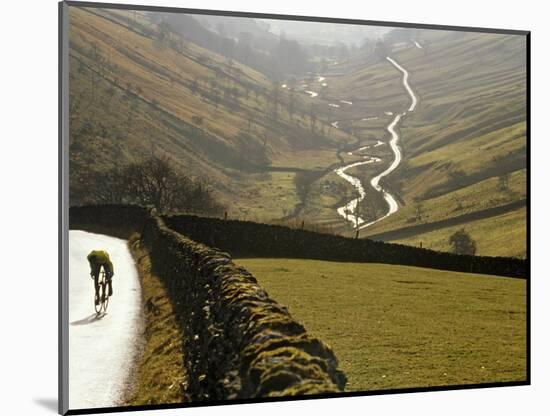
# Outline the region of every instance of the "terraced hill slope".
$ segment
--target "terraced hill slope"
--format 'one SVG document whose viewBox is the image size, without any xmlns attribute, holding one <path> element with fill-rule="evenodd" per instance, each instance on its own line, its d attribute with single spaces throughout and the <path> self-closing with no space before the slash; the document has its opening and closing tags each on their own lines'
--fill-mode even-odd
<svg viewBox="0 0 550 416">
<path fill-rule="evenodd" d="M 483 216 L 474 223 L 466 217 L 462 225 L 479 240 L 479 254 L 525 256 L 526 210 L 523 202 L 526 198 L 526 41 L 524 36 L 432 31 L 413 31 L 411 42 L 388 46 L 388 53 L 410 72 L 409 81 L 419 98 L 419 106 L 406 116 L 400 129 L 404 163 L 385 180 L 385 186 L 400 199 L 401 208 L 397 213 L 363 231 L 363 235 L 373 235 L 380 238 L 437 249 L 449 250 L 447 239 L 454 229 L 438 225 L 438 235 L 424 234 L 384 237 L 386 232 L 416 225 L 434 223 L 476 212 Z M 334 97 L 355 97 L 353 109 L 347 109 L 361 135 L 376 134 L 383 138 L 389 135 L 381 129 L 388 120 L 383 119 L 383 108 L 399 112 L 408 108 L 410 102 L 399 81 L 400 75 L 383 59 L 372 54 L 359 64 L 355 61 L 333 69 L 339 76 L 327 77 Z M 509 207 L 505 226 L 501 214 L 490 214 L 494 207 Z M 378 120 L 366 121 L 358 118 L 378 114 Z M 357 169 L 356 173 L 368 179 L 370 172 Z"/>
<path fill-rule="evenodd" d="M 329 132 L 330 125 L 319 120 L 314 129 L 310 126 L 308 97 L 285 91 L 257 71 L 198 46 L 162 25 L 154 23 L 138 12 L 70 7 L 70 133 L 71 203 L 86 202 L 85 176 L 123 162 L 143 158 L 152 153 L 169 155 L 182 172 L 206 180 L 229 207 L 230 215 L 242 217 L 279 218 L 293 211 L 300 198 L 294 183 L 296 175 L 321 170 L 338 161 L 336 151 L 341 142 L 351 140 L 346 134 L 336 131 Z"/>
<path fill-rule="evenodd" d="M 145 159 L 150 153 L 168 155 L 181 172 L 203 180 L 212 187 L 233 218 L 250 219 L 263 222 L 292 221 L 330 228 L 333 232 L 351 235 L 356 232 L 336 210 L 356 196 L 358 190 L 334 171 L 339 167 L 370 156 L 374 163 L 358 165 L 345 172 L 363 180 L 366 196 L 357 207 L 366 220 L 380 218 L 388 208 L 381 194 L 368 186 L 370 180 L 389 167 L 393 160 L 387 127 L 395 115 L 407 110 L 411 99 L 403 87 L 402 73 L 385 58 L 390 56 L 410 73 L 409 81 L 418 99 L 418 105 L 402 119 L 397 127 L 403 162 L 379 183 L 395 197 L 400 209 L 389 217 L 361 231 L 363 236 L 449 251 L 448 237 L 455 231 L 464 227 L 478 243 L 478 255 L 525 256 L 526 244 L 526 43 L 525 36 L 418 30 L 403 33 L 411 39 L 388 36 L 386 44 L 341 62 L 330 61 L 321 56 L 311 56 L 313 62 L 319 62 L 319 72 L 298 76 L 291 74 L 281 82 L 274 82 L 250 67 L 221 55 L 218 47 L 209 50 L 194 43 L 165 22 L 137 12 L 72 7 L 70 14 L 70 127 L 71 203 L 88 203 L 86 185 L 88 176 L 128 161 Z M 196 36 L 209 32 L 199 21 L 193 21 Z M 217 39 L 202 46 L 224 44 Z M 360 146 L 366 147 L 362 154 L 353 151 Z"/>
</svg>

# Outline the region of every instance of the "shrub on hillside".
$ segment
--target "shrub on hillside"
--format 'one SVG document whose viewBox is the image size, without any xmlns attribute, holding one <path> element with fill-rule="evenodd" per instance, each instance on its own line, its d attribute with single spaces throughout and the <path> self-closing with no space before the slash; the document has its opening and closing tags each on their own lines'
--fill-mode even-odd
<svg viewBox="0 0 550 416">
<path fill-rule="evenodd" d="M 461 229 L 452 234 L 449 239 L 449 243 L 452 247 L 454 253 L 459 254 L 471 255 L 475 255 L 477 247 L 475 242 L 467 232 L 463 229 Z"/>
</svg>

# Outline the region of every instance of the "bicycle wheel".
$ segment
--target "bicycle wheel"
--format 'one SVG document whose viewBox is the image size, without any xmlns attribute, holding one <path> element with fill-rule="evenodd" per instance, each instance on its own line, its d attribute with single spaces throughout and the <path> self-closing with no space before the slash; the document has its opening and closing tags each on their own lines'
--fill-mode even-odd
<svg viewBox="0 0 550 416">
<path fill-rule="evenodd" d="M 104 280 L 102 288 L 102 303 L 103 311 L 105 314 L 109 303 L 109 297 L 107 291 L 107 283 L 104 277 Z"/>
<path fill-rule="evenodd" d="M 95 294 L 94 296 L 94 307 L 96 314 L 100 314 L 102 311 L 102 304 L 100 303 L 96 304 L 95 301 Z"/>
<path fill-rule="evenodd" d="M 102 306 L 101 299 L 100 297 L 99 302 L 96 303 L 95 298 L 96 294 L 94 292 L 94 307 L 96 314 L 100 314 L 102 311 Z M 100 289 L 97 294 L 99 297 L 101 294 L 101 290 L 102 289 Z M 101 288 L 101 283 L 99 281 L 98 284 L 100 287 Z"/>
</svg>

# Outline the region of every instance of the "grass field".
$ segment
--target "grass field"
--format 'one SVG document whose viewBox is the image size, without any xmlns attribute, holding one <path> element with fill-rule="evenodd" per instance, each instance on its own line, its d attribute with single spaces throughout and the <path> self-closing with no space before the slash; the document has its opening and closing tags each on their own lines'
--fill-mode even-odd
<svg viewBox="0 0 550 416">
<path fill-rule="evenodd" d="M 526 180 L 526 169 L 521 169 L 510 174 L 507 187 L 503 189 L 500 184 L 499 178 L 493 177 L 436 197 L 418 202 L 412 202 L 404 206 L 385 224 L 377 224 L 365 231 L 363 235 L 367 236 L 378 232 L 398 229 L 402 227 L 412 226 L 423 223 L 441 221 L 480 210 L 501 206 L 527 197 Z M 478 255 L 499 256 L 526 257 L 527 241 L 527 226 L 526 209 L 522 208 L 501 215 L 497 215 L 456 226 L 443 227 L 435 231 L 419 234 L 413 237 L 391 241 L 407 245 L 420 246 L 440 251 L 450 251 L 451 247 L 448 242 L 450 236 L 456 231 L 463 228 L 467 231 L 476 243 Z"/>
<path fill-rule="evenodd" d="M 449 243 L 449 237 L 458 230 L 463 229 L 469 234 L 476 243 L 477 247 L 476 255 L 487 255 L 492 256 L 496 255 L 512 257 L 526 258 L 527 228 L 527 215 L 526 208 L 521 208 L 504 214 L 485 219 L 470 222 L 463 225 L 442 228 L 438 230 L 430 232 L 415 235 L 414 237 L 404 239 L 392 240 L 392 242 L 409 245 L 418 246 L 422 243 L 422 247 L 440 251 L 451 251 L 451 247 Z"/>
<path fill-rule="evenodd" d="M 427 223 L 444 220 L 457 216 L 503 205 L 513 202 L 519 199 L 525 199 L 527 195 L 526 182 L 526 169 L 513 172 L 509 177 L 507 187 L 502 189 L 498 177 L 493 177 L 440 196 L 421 201 L 418 203 L 412 202 L 404 206 L 392 216 L 391 224 L 380 226 L 376 224 L 367 230 L 366 234 L 375 233 L 381 230 L 387 231 L 421 223 Z"/>
<path fill-rule="evenodd" d="M 346 389 L 350 391 L 513 381 L 526 380 L 526 285 L 524 280 L 391 265 L 326 262 L 310 260 L 266 259 L 240 259 L 235 261 L 250 270 L 273 299 L 287 306 L 294 317 L 305 325 L 306 329 L 332 346 L 349 380 Z"/>
</svg>

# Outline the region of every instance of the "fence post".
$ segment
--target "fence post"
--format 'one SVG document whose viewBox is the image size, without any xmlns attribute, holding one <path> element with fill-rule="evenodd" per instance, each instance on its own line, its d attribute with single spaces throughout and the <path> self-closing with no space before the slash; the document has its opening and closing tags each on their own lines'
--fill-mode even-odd
<svg viewBox="0 0 550 416">
<path fill-rule="evenodd" d="M 304 230 L 304 225 L 305 221 L 303 219 L 301 225 L 301 230 Z"/>
<path fill-rule="evenodd" d="M 225 211 L 224 214 L 224 220 L 227 220 L 227 211 Z"/>
</svg>

